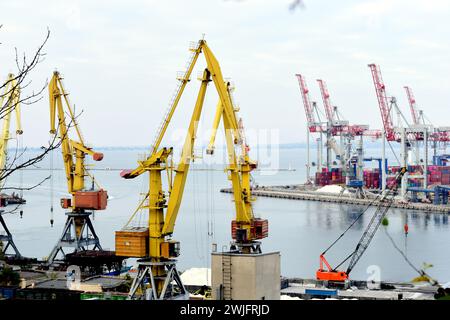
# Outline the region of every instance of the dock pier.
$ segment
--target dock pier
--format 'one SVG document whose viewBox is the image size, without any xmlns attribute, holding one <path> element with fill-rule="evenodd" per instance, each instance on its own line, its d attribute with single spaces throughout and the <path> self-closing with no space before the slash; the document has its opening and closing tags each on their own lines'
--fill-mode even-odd
<svg viewBox="0 0 450 320">
<path fill-rule="evenodd" d="M 391 204 L 381 202 L 372 198 L 363 198 L 365 199 L 355 198 L 353 194 L 335 194 L 315 191 L 304 188 L 298 189 L 300 188 L 263 187 L 260 187 L 252 189 L 252 195 L 256 196 L 296 200 L 313 201 L 326 202 L 351 205 L 357 205 L 366 206 L 370 204 L 377 206 L 380 205 L 385 206 L 389 205 L 393 208 L 431 212 L 450 213 L 450 205 L 436 205 L 428 203 L 417 203 L 396 201 Z M 224 188 L 219 191 L 225 193 L 232 193 L 231 188 Z"/>
</svg>

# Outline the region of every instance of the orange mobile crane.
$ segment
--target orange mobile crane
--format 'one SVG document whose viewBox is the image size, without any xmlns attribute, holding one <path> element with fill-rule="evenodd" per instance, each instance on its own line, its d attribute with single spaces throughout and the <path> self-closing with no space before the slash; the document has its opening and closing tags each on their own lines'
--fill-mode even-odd
<svg viewBox="0 0 450 320">
<path fill-rule="evenodd" d="M 355 248 L 343 261 L 333 268 L 325 258 L 325 255 L 346 233 L 362 216 L 371 206 L 368 206 L 352 223 L 320 256 L 320 266 L 316 273 L 317 280 L 336 282 L 342 282 L 349 279 L 349 275 L 369 245 L 394 200 L 394 196 L 398 185 L 400 185 L 403 175 L 407 172 L 407 168 L 403 166 L 397 175 L 394 183 L 382 193 L 379 200 L 380 202 L 376 210 L 358 243 Z M 337 270 L 339 267 L 350 259 L 350 262 L 346 271 Z"/>
</svg>

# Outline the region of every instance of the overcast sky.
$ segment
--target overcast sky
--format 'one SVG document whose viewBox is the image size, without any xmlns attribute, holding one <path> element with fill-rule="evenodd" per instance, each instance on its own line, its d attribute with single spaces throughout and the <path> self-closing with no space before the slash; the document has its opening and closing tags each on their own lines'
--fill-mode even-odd
<svg viewBox="0 0 450 320">
<path fill-rule="evenodd" d="M 14 72 L 14 47 L 30 54 L 41 43 L 48 26 L 52 34 L 45 50 L 47 56 L 31 76 L 34 89 L 39 88 L 57 68 L 63 75 L 72 103 L 85 112 L 79 121 L 84 135 L 90 144 L 98 146 L 144 146 L 150 144 L 176 86 L 176 72 L 182 70 L 189 56 L 189 42 L 200 39 L 203 35 L 220 62 L 224 75 L 233 79 L 236 86 L 235 97 L 241 108 L 240 113 L 248 130 L 279 130 L 280 143 L 305 142 L 305 116 L 295 73 L 302 73 L 306 76 L 313 100 L 322 101 L 315 79 L 321 78 L 327 81 L 332 100 L 351 123 L 370 124 L 371 128 L 382 128 L 368 63 L 380 64 L 389 94 L 396 95 L 406 116 L 410 118 L 403 86 L 408 85 L 413 88 L 419 106 L 435 125 L 449 125 L 450 75 L 450 0 L 420 0 L 344 0 L 338 1 L 304 0 L 305 9 L 288 10 L 291 0 L 248 0 L 244 1 L 200 0 L 63 1 L 59 0 L 21 1 L 0 1 L 0 73 L 3 78 L 9 72 Z M 24 143 L 30 146 L 39 146 L 48 142 L 49 118 L 47 93 L 41 102 L 23 109 Z M 172 128 L 187 127 L 186 113 L 192 110 L 198 85 L 196 75 L 205 65 L 202 57 L 180 110 L 184 114 L 175 118 Z M 205 127 L 210 125 L 217 96 L 211 86 L 205 106 Z"/>
</svg>

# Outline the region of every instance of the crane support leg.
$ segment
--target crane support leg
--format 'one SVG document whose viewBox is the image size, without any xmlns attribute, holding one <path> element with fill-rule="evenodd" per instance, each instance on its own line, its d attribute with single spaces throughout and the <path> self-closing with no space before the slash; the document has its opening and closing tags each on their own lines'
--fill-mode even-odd
<svg viewBox="0 0 450 320">
<path fill-rule="evenodd" d="M 128 300 L 187 300 L 189 295 L 182 282 L 179 274 L 176 268 L 176 260 L 169 260 L 161 262 L 153 262 L 148 259 L 138 260 L 138 271 L 136 277 L 133 282 L 128 296 Z M 155 269 L 158 272 L 161 268 L 166 275 L 161 289 L 157 287 L 156 282 L 157 283 L 158 274 L 154 274 Z"/>
<path fill-rule="evenodd" d="M 63 232 L 60 238 L 50 254 L 47 261 L 47 265 L 51 265 L 56 259 L 59 253 L 63 253 L 63 258 L 65 258 L 65 253 L 63 248 L 73 248 L 75 252 L 87 250 L 89 246 L 93 246 L 92 250 L 102 250 L 99 239 L 95 231 L 90 218 L 91 212 L 77 213 L 71 212 L 67 214 L 67 218 Z"/>
<path fill-rule="evenodd" d="M 12 235 L 7 227 L 5 222 L 2 216 L 0 214 L 0 223 L 3 228 L 5 233 L 7 234 L 3 235 L 0 235 L 0 241 L 3 242 L 3 248 L 2 253 L 6 255 L 7 255 L 7 251 L 10 246 L 12 248 L 14 252 L 14 256 L 17 258 L 21 258 L 22 257 L 14 242 L 12 238 Z"/>
</svg>

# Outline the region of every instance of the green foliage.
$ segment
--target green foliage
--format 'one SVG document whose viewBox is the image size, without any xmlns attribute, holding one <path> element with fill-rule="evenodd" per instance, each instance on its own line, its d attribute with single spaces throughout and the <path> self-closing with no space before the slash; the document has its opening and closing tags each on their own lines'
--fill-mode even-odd
<svg viewBox="0 0 450 320">
<path fill-rule="evenodd" d="M 450 288 L 445 288 L 439 287 L 437 291 L 434 296 L 435 299 L 438 300 L 450 300 Z"/>
<path fill-rule="evenodd" d="M 18 272 L 14 271 L 11 267 L 7 266 L 5 268 L 0 271 L 0 285 L 5 286 L 10 286 L 19 285 L 20 283 L 20 276 Z"/>
<path fill-rule="evenodd" d="M 420 275 L 422 276 L 417 277 L 412 280 L 413 283 L 422 282 L 431 282 L 431 281 L 430 277 L 429 277 L 425 275 Z"/>
<path fill-rule="evenodd" d="M 388 218 L 384 217 L 386 218 L 383 218 L 382 223 L 383 226 L 388 226 L 389 225 L 389 221 Z"/>
</svg>

